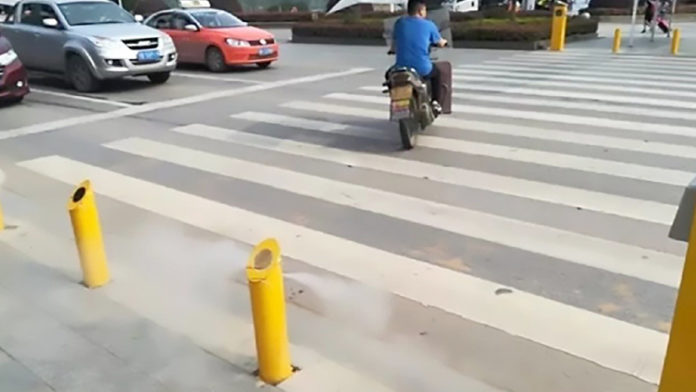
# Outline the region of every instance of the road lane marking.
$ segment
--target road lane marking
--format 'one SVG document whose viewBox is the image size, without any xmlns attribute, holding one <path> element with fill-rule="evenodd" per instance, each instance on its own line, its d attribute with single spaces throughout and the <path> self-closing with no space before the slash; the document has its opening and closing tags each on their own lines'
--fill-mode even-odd
<svg viewBox="0 0 696 392">
<path fill-rule="evenodd" d="M 663 63 L 665 64 L 655 63 L 625 62 L 607 61 L 600 61 L 593 59 L 579 60 L 575 58 L 558 59 L 524 58 L 516 57 L 509 60 L 505 59 L 498 59 L 485 62 L 496 64 L 511 61 L 530 64 L 537 64 L 543 67 L 547 65 L 553 66 L 559 64 L 565 65 L 568 64 L 577 67 L 585 67 L 594 69 L 599 68 L 610 68 L 637 69 L 645 71 L 650 70 L 654 72 L 663 72 L 667 73 L 672 71 L 681 72 L 694 72 L 693 65 L 687 64 Z"/>
<path fill-rule="evenodd" d="M 350 136 L 365 137 L 373 139 L 386 140 L 391 141 L 395 140 L 393 136 L 375 129 L 354 126 L 333 122 L 296 117 L 270 113 L 262 113 L 250 111 L 230 115 L 230 118 L 253 122 L 257 122 L 281 125 L 287 127 L 311 130 L 320 132 L 338 134 Z"/>
<path fill-rule="evenodd" d="M 22 162 L 20 166 L 47 177 L 72 185 L 88 177 L 94 182 L 96 191 L 101 195 L 212 232 L 249 244 L 255 244 L 269 235 L 276 237 L 281 243 L 286 256 L 382 290 L 396 294 L 424 305 L 438 308 L 472 321 L 477 322 L 596 363 L 601 366 L 634 376 L 651 383 L 658 383 L 668 337 L 662 333 L 517 290 L 508 295 L 496 295 L 499 284 L 371 247 L 335 236 L 258 214 L 180 191 L 58 156 L 50 156 Z"/>
<path fill-rule="evenodd" d="M 253 84 L 263 84 L 268 82 L 249 79 L 231 77 L 221 76 L 207 75 L 188 72 L 177 71 L 172 74 L 173 76 L 196 79 L 218 81 L 233 82 Z"/>
<path fill-rule="evenodd" d="M 682 261 L 681 257 L 563 230 L 436 202 L 275 167 L 140 138 L 130 138 L 105 144 L 105 147 L 123 152 L 258 184 L 332 203 L 378 214 L 521 250 L 640 279 L 677 288 L 681 275 Z"/>
<path fill-rule="evenodd" d="M 692 146 L 648 141 L 643 138 L 629 138 L 606 136 L 587 133 L 555 130 L 551 129 L 464 119 L 447 117 L 439 117 L 436 124 L 452 128 L 486 133 L 499 134 L 562 142 L 566 143 L 618 149 L 651 154 L 682 157 L 689 159 L 696 159 L 696 147 Z M 373 96 L 342 93 L 332 93 L 324 96 L 325 98 L 355 102 L 380 104 L 387 105 L 390 97 Z M 468 105 L 452 104 L 452 110 L 456 113 L 472 113 Z M 680 136 L 696 137 L 696 128 L 683 127 L 690 133 L 679 133 Z M 532 112 L 541 114 L 535 119 L 547 118 L 553 122 L 554 113 Z M 670 131 L 669 127 L 664 129 L 662 124 L 655 125 L 659 130 Z M 622 123 L 617 123 L 610 120 L 612 125 L 622 125 Z M 589 120 L 590 123 L 599 121 Z"/>
<path fill-rule="evenodd" d="M 619 86 L 631 85 L 648 88 L 647 93 L 652 95 L 656 89 L 650 87 L 667 88 L 675 88 L 679 91 L 684 91 L 690 89 L 696 89 L 696 87 L 682 82 L 671 82 L 657 80 L 627 79 L 618 79 L 609 77 L 585 76 L 581 76 L 570 74 L 551 74 L 547 72 L 533 72 L 517 70 L 512 75 L 509 71 L 495 70 L 483 70 L 469 69 L 465 72 L 458 70 L 453 73 L 452 80 L 497 81 L 508 83 L 508 80 L 514 80 L 520 83 L 534 82 L 538 80 L 549 81 L 566 81 L 578 83 L 577 87 L 589 89 L 604 89 L 609 84 L 615 84 Z"/>
<path fill-rule="evenodd" d="M 657 202 L 637 199 L 593 191 L 493 174 L 376 154 L 345 150 L 255 134 L 199 124 L 194 124 L 171 129 L 178 133 L 289 154 L 345 165 L 444 183 L 562 205 L 666 225 L 671 224 L 676 211 L 676 206 Z M 248 119 L 254 114 L 258 122 L 283 125 L 283 122 L 276 122 L 273 116 L 267 118 L 264 113 L 248 113 Z"/>
<path fill-rule="evenodd" d="M 535 97 L 528 95 L 522 95 L 517 93 L 504 95 L 498 94 L 494 90 L 489 93 L 478 93 L 471 91 L 457 93 L 453 93 L 453 97 L 458 99 L 502 103 L 521 104 L 561 108 L 588 111 L 602 112 L 666 118 L 670 119 L 687 120 L 696 120 L 696 113 L 685 110 L 671 110 L 652 107 L 631 105 L 618 105 L 606 103 L 597 103 L 596 100 L 589 100 L 581 98 L 576 98 L 572 101 L 562 100 L 542 97 L 545 90 L 538 90 L 540 93 L 539 97 Z M 377 86 L 367 86 L 359 88 L 360 90 L 372 92 L 382 92 L 382 88 Z M 573 93 L 571 92 L 564 97 L 568 98 L 573 97 Z"/>
<path fill-rule="evenodd" d="M 511 58 L 520 58 L 524 59 L 531 58 L 555 59 L 566 58 L 569 60 L 583 60 L 592 61 L 605 60 L 617 62 L 633 62 L 644 63 L 667 64 L 692 64 L 696 65 L 696 58 L 691 57 L 659 56 L 647 56 L 627 54 L 615 55 L 577 53 L 565 52 L 549 55 L 546 53 L 527 53 L 511 56 Z"/>
<path fill-rule="evenodd" d="M 132 107 L 132 104 L 122 102 L 96 98 L 80 95 L 65 93 L 58 92 L 49 90 L 39 89 L 32 87 L 31 92 L 47 95 L 83 101 L 120 107 Z"/>
<path fill-rule="evenodd" d="M 598 73 L 602 73 L 605 71 L 624 71 L 635 73 L 655 74 L 658 73 L 672 74 L 686 76 L 696 76 L 696 71 L 692 66 L 674 67 L 666 67 L 659 65 L 652 66 L 640 64 L 625 64 L 594 62 L 580 63 L 549 61 L 543 59 L 535 60 L 519 60 L 513 59 L 511 60 L 492 60 L 478 65 L 480 66 L 495 65 L 520 66 L 532 66 L 538 69 L 540 68 L 552 70 L 557 69 L 567 69 L 571 71 L 575 69 L 593 70 Z M 465 65 L 462 69 L 466 69 Z"/>
<path fill-rule="evenodd" d="M 354 68 L 348 70 L 289 79 L 244 87 L 215 91 L 198 95 L 151 103 L 120 109 L 105 113 L 99 113 L 64 119 L 7 130 L 0 131 L 0 141 L 8 139 L 51 131 L 62 128 L 131 116 L 159 110 L 194 104 L 211 100 L 225 98 L 307 83 L 317 82 L 329 79 L 349 76 L 372 71 L 372 68 Z"/>
<path fill-rule="evenodd" d="M 678 100 L 655 97 L 651 97 L 631 95 L 603 94 L 600 93 L 543 88 L 525 87 L 498 85 L 459 83 L 453 86 L 453 90 L 470 91 L 482 91 L 495 92 L 507 94 L 520 94 L 541 96 L 563 98 L 596 100 L 617 103 L 633 104 L 680 109 L 696 109 L 696 102 L 685 100 Z"/>
<path fill-rule="evenodd" d="M 507 146 L 465 141 L 460 139 L 454 139 L 420 135 L 418 142 L 419 146 L 428 147 L 456 152 L 502 159 L 593 173 L 670 185 L 685 186 L 693 179 L 693 173 L 687 171 L 668 169 L 642 165 L 552 152 Z M 300 110 L 331 113 L 375 119 L 385 119 L 387 111 L 357 108 L 340 105 L 323 104 L 300 101 L 294 101 L 282 105 L 283 107 Z M 456 125 L 459 120 L 442 118 L 438 120 L 438 125 L 445 126 Z"/>
<path fill-rule="evenodd" d="M 691 99 L 696 98 L 696 92 L 692 91 L 659 89 L 652 87 L 635 87 L 602 83 L 590 83 L 555 80 L 538 80 L 520 79 L 515 76 L 509 77 L 495 76 L 497 77 L 482 76 L 454 75 L 452 80 L 459 81 L 463 81 L 467 85 L 471 83 L 483 83 L 508 86 L 537 86 L 542 87 L 565 88 L 573 90 L 578 89 L 587 89 L 597 91 L 604 91 L 618 93 L 623 95 L 640 94 L 659 96 L 666 96 L 676 98 L 687 98 Z"/>
<path fill-rule="evenodd" d="M 452 89 L 463 91 L 483 91 L 508 95 L 517 94 L 533 96 L 599 101 L 656 107 L 657 111 L 662 108 L 683 109 L 696 109 L 696 103 L 683 100 L 672 100 L 661 98 L 644 97 L 632 95 L 626 95 L 604 94 L 589 92 L 566 90 L 561 90 L 549 88 L 537 88 L 499 85 L 479 84 L 455 83 Z M 371 91 L 383 91 L 379 86 L 371 86 Z M 651 113 L 647 112 L 645 114 L 649 115 Z"/>
<path fill-rule="evenodd" d="M 569 101 L 545 98 L 535 98 L 523 95 L 504 95 L 467 92 L 465 93 L 454 93 L 452 97 L 462 100 L 524 105 L 529 105 L 598 112 L 624 114 L 682 120 L 696 120 L 696 113 L 676 110 L 669 110 L 650 107 L 630 105 L 617 105 L 606 103 L 598 103 L 594 101 Z"/>
<path fill-rule="evenodd" d="M 543 68 L 551 74 L 562 72 L 563 75 L 580 75 L 595 76 L 600 75 L 615 78 L 616 81 L 629 80 L 646 80 L 669 81 L 692 83 L 695 76 L 675 76 L 673 73 L 668 75 L 661 73 L 636 73 L 635 71 L 605 70 L 601 72 L 594 70 L 569 66 L 565 67 L 553 67 L 557 69 Z M 461 68 L 453 69 L 453 74 L 466 74 L 470 71 L 481 70 L 491 70 L 508 71 L 509 73 L 522 72 L 538 72 L 540 67 L 533 65 L 505 65 L 483 64 L 472 64 Z"/>
</svg>

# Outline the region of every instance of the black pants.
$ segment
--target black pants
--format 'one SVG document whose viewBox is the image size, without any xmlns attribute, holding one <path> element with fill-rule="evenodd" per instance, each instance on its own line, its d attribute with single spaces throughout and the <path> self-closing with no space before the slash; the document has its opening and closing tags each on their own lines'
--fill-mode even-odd
<svg viewBox="0 0 696 392">
<path fill-rule="evenodd" d="M 441 92 L 441 79 L 440 74 L 437 68 L 433 63 L 433 67 L 431 73 L 425 76 L 424 78 L 428 83 L 430 88 L 431 96 L 432 100 L 440 102 Z"/>
</svg>

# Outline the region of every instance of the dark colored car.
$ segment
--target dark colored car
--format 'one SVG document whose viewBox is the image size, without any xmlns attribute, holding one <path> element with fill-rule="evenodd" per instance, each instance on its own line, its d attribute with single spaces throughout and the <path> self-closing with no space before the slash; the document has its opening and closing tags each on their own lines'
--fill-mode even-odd
<svg viewBox="0 0 696 392">
<path fill-rule="evenodd" d="M 29 90 L 26 71 L 23 65 L 7 39 L 0 35 L 0 101 L 20 102 L 25 95 L 29 93 Z"/>
</svg>

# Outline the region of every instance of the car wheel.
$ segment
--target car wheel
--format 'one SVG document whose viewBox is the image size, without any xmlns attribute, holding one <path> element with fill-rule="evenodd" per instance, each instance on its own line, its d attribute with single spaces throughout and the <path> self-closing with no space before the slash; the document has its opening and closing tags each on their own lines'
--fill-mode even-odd
<svg viewBox="0 0 696 392">
<path fill-rule="evenodd" d="M 152 84 L 163 84 L 167 82 L 169 80 L 170 76 L 170 72 L 160 72 L 156 73 L 152 73 L 147 75 Z"/>
<path fill-rule="evenodd" d="M 260 63 L 257 63 L 257 66 L 261 69 L 266 69 L 270 67 L 271 63 L 272 62 L 264 62 Z"/>
<path fill-rule="evenodd" d="M 221 72 L 227 69 L 223 53 L 219 49 L 215 47 L 210 47 L 206 52 L 206 65 L 210 71 L 215 72 Z"/>
<path fill-rule="evenodd" d="M 95 77 L 86 61 L 79 56 L 75 55 L 69 57 L 67 71 L 69 81 L 78 92 L 92 92 L 98 90 L 100 86 L 100 81 Z"/>
</svg>

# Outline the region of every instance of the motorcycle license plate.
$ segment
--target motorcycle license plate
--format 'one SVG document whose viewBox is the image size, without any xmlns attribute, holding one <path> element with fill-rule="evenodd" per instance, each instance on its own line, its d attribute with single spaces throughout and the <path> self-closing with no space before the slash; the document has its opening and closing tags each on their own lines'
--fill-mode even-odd
<svg viewBox="0 0 696 392">
<path fill-rule="evenodd" d="M 391 101 L 390 116 L 391 120 L 398 120 L 410 117 L 410 100 L 402 100 L 398 101 Z"/>
<path fill-rule="evenodd" d="M 144 51 L 138 52 L 137 56 L 137 60 L 140 62 L 156 62 L 160 60 L 161 56 L 159 51 L 157 50 L 146 50 L 148 51 Z"/>
</svg>

